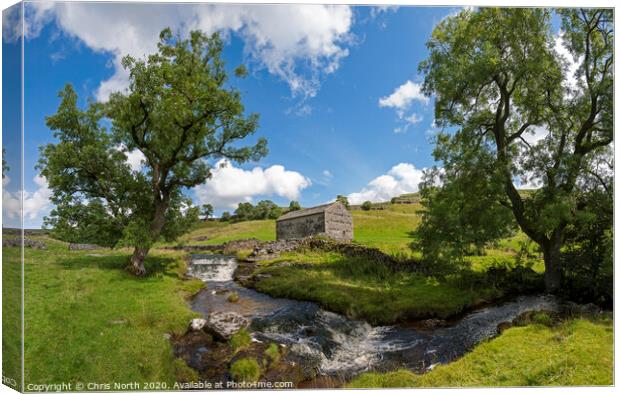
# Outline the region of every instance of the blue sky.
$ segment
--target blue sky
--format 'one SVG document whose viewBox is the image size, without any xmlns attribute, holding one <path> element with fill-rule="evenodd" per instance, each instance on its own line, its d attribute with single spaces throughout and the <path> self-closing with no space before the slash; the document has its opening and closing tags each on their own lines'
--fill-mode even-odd
<svg viewBox="0 0 620 394">
<path fill-rule="evenodd" d="M 224 57 L 230 69 L 243 62 L 251 72 L 246 79 L 230 81 L 241 91 L 246 111 L 260 113 L 260 127 L 255 137 L 267 137 L 270 153 L 262 161 L 241 165 L 232 163 L 225 169 L 216 171 L 212 180 L 187 193 L 197 203 L 213 202 L 219 212 L 229 210 L 239 202 L 270 199 L 282 205 L 296 198 L 306 207 L 330 201 L 338 194 L 348 195 L 353 202 L 384 200 L 394 194 L 416 191 L 422 169 L 433 165 L 430 137 L 432 131 L 433 103 L 419 92 L 420 77 L 416 67 L 427 54 L 425 43 L 436 23 L 457 9 L 421 7 L 377 8 L 373 7 L 277 5 L 265 6 L 216 6 L 173 4 L 58 3 L 45 5 L 30 3 L 26 11 L 25 70 L 25 227 L 38 227 L 49 210 L 49 191 L 35 169 L 39 147 L 55 140 L 45 125 L 45 117 L 54 113 L 58 105 L 57 92 L 67 83 L 73 84 L 84 104 L 88 99 L 105 100 L 109 92 L 124 88 L 126 77 L 118 62 L 124 51 L 138 57 L 153 50 L 160 30 L 168 26 L 183 33 L 192 28 L 222 32 L 226 38 Z M 16 46 L 10 31 L 3 31 L 4 51 Z M 139 170 L 139 156 L 135 151 L 131 156 Z"/>
</svg>

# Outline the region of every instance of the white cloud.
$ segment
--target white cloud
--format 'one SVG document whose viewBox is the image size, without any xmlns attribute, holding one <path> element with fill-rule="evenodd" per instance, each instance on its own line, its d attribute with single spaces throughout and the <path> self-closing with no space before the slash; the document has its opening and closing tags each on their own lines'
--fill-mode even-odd
<svg viewBox="0 0 620 394">
<path fill-rule="evenodd" d="M 28 223 L 33 222 L 40 225 L 43 216 L 47 215 L 51 207 L 51 203 L 50 198 L 52 193 L 45 178 L 39 175 L 32 178 L 37 188 L 34 192 L 24 191 L 23 196 L 23 202 L 24 218 L 28 228 Z M 3 213 L 9 221 L 18 224 L 15 220 L 19 219 L 21 207 L 20 203 L 21 191 L 9 192 L 6 187 L 11 182 L 7 176 L 3 181 Z"/>
<path fill-rule="evenodd" d="M 281 165 L 274 165 L 267 168 L 255 167 L 249 171 L 233 166 L 228 160 L 220 160 L 212 172 L 212 177 L 203 184 L 198 186 L 194 190 L 199 204 L 211 203 L 216 209 L 227 209 L 234 208 L 241 202 L 251 202 L 255 196 L 277 196 L 292 200 L 299 199 L 301 191 L 311 185 L 311 181 L 300 173 L 287 170 Z"/>
<path fill-rule="evenodd" d="M 402 120 L 404 121 L 404 125 L 395 128 L 394 131 L 396 133 L 404 133 L 408 131 L 409 127 L 422 121 L 423 117 L 416 114 L 417 113 L 412 113 L 411 115 L 407 116 L 405 116 Z"/>
<path fill-rule="evenodd" d="M 136 149 L 134 150 L 126 153 L 127 157 L 127 162 L 130 166 L 133 171 L 140 171 L 142 168 L 144 163 L 143 162 L 147 159 L 144 155 L 140 150 Z"/>
<path fill-rule="evenodd" d="M 549 130 L 544 126 L 531 126 L 523 133 L 522 137 L 530 146 L 534 146 L 544 139 L 549 135 Z"/>
<path fill-rule="evenodd" d="M 146 158 L 143 153 L 139 150 L 135 149 L 131 151 L 127 151 L 127 150 L 123 144 L 116 145 L 117 150 L 125 153 L 126 157 L 126 162 L 130 167 L 134 171 L 141 171 L 144 165 Z"/>
<path fill-rule="evenodd" d="M 388 96 L 383 97 L 379 99 L 379 106 L 393 108 L 397 111 L 399 118 L 403 118 L 406 110 L 410 107 L 413 101 L 419 101 L 425 104 L 430 100 L 422 93 L 420 85 L 408 80 L 402 85 L 395 89 L 393 93 Z"/>
<path fill-rule="evenodd" d="M 392 198 L 401 194 L 417 192 L 423 176 L 423 169 L 418 169 L 413 165 L 409 163 L 401 163 L 391 168 L 387 173 L 376 178 L 371 181 L 359 192 L 352 193 L 347 196 L 350 204 L 360 204 L 366 201 L 377 202 L 388 201 Z"/>
<path fill-rule="evenodd" d="M 330 178 L 330 180 L 333 176 L 333 175 L 330 171 L 326 169 L 326 170 L 323 171 L 323 174 L 325 178 Z"/>
<path fill-rule="evenodd" d="M 342 59 L 348 55 L 347 45 L 352 41 L 350 30 L 353 23 L 353 12 L 349 6 L 339 5 L 289 5 L 179 4 L 139 4 L 58 2 L 54 3 L 37 2 L 29 4 L 28 21 L 30 37 L 36 36 L 46 22 L 53 19 L 63 32 L 80 40 L 93 50 L 114 54 L 114 75 L 100 85 L 96 95 L 97 99 L 105 101 L 111 92 L 127 87 L 127 73 L 121 68 L 120 60 L 126 53 L 138 57 L 155 52 L 160 30 L 167 27 L 184 32 L 199 28 L 209 33 L 219 31 L 225 34 L 236 33 L 244 40 L 244 52 L 251 62 L 284 80 L 289 86 L 294 96 L 313 97 L 320 87 L 321 78 L 337 70 Z"/>
</svg>

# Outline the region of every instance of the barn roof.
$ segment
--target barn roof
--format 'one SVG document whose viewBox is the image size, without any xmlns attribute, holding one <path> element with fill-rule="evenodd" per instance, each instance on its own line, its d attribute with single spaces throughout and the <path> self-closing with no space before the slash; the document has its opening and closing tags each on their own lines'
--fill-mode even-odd
<svg viewBox="0 0 620 394">
<path fill-rule="evenodd" d="M 291 219 L 323 213 L 324 212 L 335 204 L 340 204 L 337 202 L 332 202 L 332 203 L 321 205 L 315 207 L 304 209 L 289 212 L 279 217 L 276 221 L 279 221 Z"/>
</svg>

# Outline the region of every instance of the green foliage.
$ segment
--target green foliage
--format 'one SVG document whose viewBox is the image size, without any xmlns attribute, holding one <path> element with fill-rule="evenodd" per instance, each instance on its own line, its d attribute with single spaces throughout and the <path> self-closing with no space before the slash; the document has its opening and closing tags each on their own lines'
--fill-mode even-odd
<svg viewBox="0 0 620 394">
<path fill-rule="evenodd" d="M 463 245 L 501 236 L 501 223 L 493 219 L 503 206 L 510 210 L 520 228 L 541 247 L 545 256 L 545 279 L 548 291 L 557 291 L 561 285 L 560 251 L 566 232 L 589 207 L 577 202 L 580 194 L 591 188 L 608 190 L 611 183 L 611 156 L 613 99 L 613 12 L 608 9 L 568 9 L 559 11 L 565 36 L 565 47 L 575 59 L 583 59 L 575 75 L 564 75 L 567 65 L 553 47 L 550 11 L 545 9 L 505 8 L 481 8 L 461 12 L 440 22 L 428 42 L 429 57 L 418 66 L 425 77 L 423 88 L 425 94 L 435 94 L 435 120 L 438 126 L 457 131 L 438 135 L 434 157 L 445 165 L 446 174 L 438 174 L 447 199 L 455 199 L 455 207 L 448 203 L 433 210 L 431 196 L 426 193 L 429 216 L 438 215 L 429 232 L 422 229 L 423 242 L 432 243 L 431 236 L 442 235 L 440 216 L 454 210 L 446 219 L 462 218 L 465 222 L 452 222 L 465 239 L 449 243 L 450 236 L 443 236 L 450 254 L 459 256 Z M 542 179 L 542 187 L 526 195 L 520 193 L 514 184 L 518 178 L 521 182 Z M 534 133 L 536 127 L 544 132 L 544 139 L 533 145 L 527 142 L 529 134 Z M 481 226 L 469 224 L 478 208 Z M 440 254 L 437 247 L 425 246 L 431 257 Z M 564 79 L 576 79 L 576 87 L 570 88 Z"/>
<path fill-rule="evenodd" d="M 361 209 L 367 211 L 369 211 L 372 207 L 372 202 L 368 201 L 366 201 L 361 205 Z"/>
<path fill-rule="evenodd" d="M 566 241 L 567 245 L 562 252 L 563 279 L 562 295 L 579 303 L 593 302 L 606 307 L 612 307 L 613 303 L 613 190 L 609 188 L 609 192 L 591 192 L 580 197 L 581 204 L 589 204 L 588 213 L 580 215 L 577 222 L 568 228 Z"/>
<path fill-rule="evenodd" d="M 209 36 L 197 31 L 190 32 L 188 40 L 173 36 L 169 28 L 161 32 L 157 53 L 140 60 L 127 55 L 122 62 L 129 75 L 128 93 L 114 92 L 106 104 L 90 102 L 86 109 L 79 109 L 76 91 L 68 84 L 59 94 L 61 101 L 57 112 L 45 120 L 57 141 L 42 148 L 38 166 L 53 192 L 52 201 L 57 207 L 47 223 L 58 228 L 57 234 L 64 238 L 75 238 L 79 233 L 70 228 L 88 229 L 88 238 L 101 234 L 101 243 L 112 245 L 122 242 L 137 247 L 133 262 L 137 273 L 143 274 L 142 261 L 151 245 L 161 238 L 170 240 L 187 231 L 198 218 L 198 208 L 186 209 L 191 201 L 183 196 L 182 190 L 206 182 L 210 175 L 209 159 L 225 158 L 241 163 L 266 155 L 266 141 L 260 138 L 254 146 L 240 147 L 238 142 L 253 134 L 257 127 L 258 115 L 245 116 L 239 92 L 230 86 L 224 63 L 221 58 L 223 43 L 217 34 Z M 135 171 L 127 164 L 127 153 L 138 149 L 145 157 L 143 170 Z M 108 130 L 104 118 L 112 125 Z M 93 206 L 97 212 L 87 213 Z"/>
<path fill-rule="evenodd" d="M 466 266 L 465 256 L 477 253 L 493 242 L 514 235 L 516 227 L 511 211 L 499 203 L 502 192 L 501 186 L 493 176 L 492 170 L 488 168 L 488 163 L 492 162 L 487 155 L 472 152 L 467 166 L 454 165 L 447 160 L 442 171 L 435 169 L 426 172 L 420 190 L 422 208 L 420 224 L 415 231 L 416 241 L 412 242 L 415 249 L 421 251 L 425 259 L 433 266 L 436 273 L 448 273 L 456 268 Z M 443 186 L 436 186 L 440 181 Z"/>
<path fill-rule="evenodd" d="M 237 221 L 260 220 L 269 219 L 277 219 L 282 213 L 282 209 L 270 200 L 259 201 L 255 207 L 250 203 L 239 203 L 238 207 L 235 212 L 234 219 Z"/>
<path fill-rule="evenodd" d="M 347 197 L 343 195 L 339 195 L 336 197 L 336 201 L 342 203 L 348 210 L 350 206 L 349 203 L 349 202 Z"/>
<path fill-rule="evenodd" d="M 301 206 L 299 202 L 297 201 L 291 201 L 289 205 L 288 211 L 296 211 L 301 209 Z"/>
<path fill-rule="evenodd" d="M 201 213 L 204 217 L 205 220 L 210 218 L 213 214 L 214 213 L 214 209 L 212 205 L 210 204 L 203 204 L 201 207 Z"/>
<path fill-rule="evenodd" d="M 230 221 L 232 216 L 229 211 L 224 211 L 221 216 L 220 219 L 220 221 L 225 222 Z"/>
<path fill-rule="evenodd" d="M 279 362 L 281 357 L 278 345 L 274 343 L 271 343 L 264 352 L 264 357 L 265 355 L 267 362 L 268 360 L 268 367 L 272 368 L 278 365 Z"/>
<path fill-rule="evenodd" d="M 230 342 L 233 352 L 235 353 L 248 347 L 251 343 L 251 337 L 249 332 L 245 329 L 241 329 L 231 337 Z"/>
<path fill-rule="evenodd" d="M 261 374 L 260 367 L 258 363 L 255 359 L 251 358 L 244 358 L 238 360 L 233 363 L 230 369 L 230 373 L 233 379 L 238 382 L 254 382 L 258 380 Z"/>
<path fill-rule="evenodd" d="M 364 373 L 348 384 L 348 388 L 445 387 L 550 386 L 610 385 L 613 381 L 613 328 L 611 319 L 593 320 L 576 319 L 566 321 L 557 327 L 537 324 L 507 329 L 497 338 L 479 345 L 474 350 L 455 362 L 438 366 L 426 374 L 416 374 L 406 370 L 384 373 Z"/>
</svg>

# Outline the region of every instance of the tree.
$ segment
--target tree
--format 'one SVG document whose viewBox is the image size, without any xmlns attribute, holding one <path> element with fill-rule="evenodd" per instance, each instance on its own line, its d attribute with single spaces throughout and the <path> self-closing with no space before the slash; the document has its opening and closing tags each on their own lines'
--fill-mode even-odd
<svg viewBox="0 0 620 394">
<path fill-rule="evenodd" d="M 362 203 L 361 208 L 362 210 L 369 211 L 372 207 L 372 202 L 370 201 L 366 201 Z"/>
<path fill-rule="evenodd" d="M 239 92 L 229 86 L 227 73 L 221 57 L 223 43 L 217 34 L 208 36 L 199 31 L 192 31 L 187 39 L 173 36 L 169 28 L 161 32 L 157 53 L 141 60 L 126 55 L 122 62 L 129 75 L 129 87 L 125 93 L 118 92 L 111 95 L 107 103 L 89 103 L 85 110 L 78 108 L 78 96 L 69 84 L 60 93 L 61 102 L 57 113 L 47 118 L 47 124 L 59 141 L 43 147 L 38 166 L 53 192 L 52 200 L 57 207 L 51 219 L 72 227 L 114 228 L 116 236 L 108 242 L 115 244 L 121 241 L 134 247 L 129 268 L 137 275 L 145 275 L 144 261 L 152 244 L 160 238 L 171 239 L 188 230 L 187 221 L 197 219 L 197 210 L 183 194 L 182 190 L 205 182 L 210 177 L 212 168 L 207 164 L 210 159 L 226 158 L 240 163 L 258 159 L 266 154 L 266 140 L 260 139 L 252 146 L 240 147 L 239 142 L 255 132 L 258 118 L 256 114 L 245 116 Z M 143 171 L 133 171 L 126 161 L 128 151 L 139 150 L 145 157 Z M 96 216 L 84 214 L 86 207 L 97 202 L 104 207 Z M 245 75 L 242 67 L 235 70 L 238 76 Z"/>
<path fill-rule="evenodd" d="M 275 219 L 279 217 L 282 213 L 282 209 L 276 205 L 276 204 L 269 200 L 263 200 L 258 203 L 255 209 L 254 219 L 260 220 L 261 219 Z"/>
<path fill-rule="evenodd" d="M 609 153 L 613 135 L 613 12 L 605 9 L 567 9 L 560 11 L 564 47 L 578 63 L 576 75 L 566 75 L 568 61 L 555 51 L 548 10 L 538 9 L 485 8 L 474 11 L 464 11 L 439 23 L 427 44 L 430 53 L 419 69 L 425 76 L 423 87 L 425 94 L 435 94 L 435 120 L 440 127 L 450 129 L 438 136 L 434 157 L 443 163 L 444 174 L 439 176 L 445 188 L 459 181 L 466 192 L 467 179 L 474 181 L 478 193 L 461 199 L 463 204 L 479 203 L 479 197 L 488 200 L 490 209 L 499 210 L 498 204 L 509 210 L 520 229 L 542 248 L 545 265 L 545 284 L 548 291 L 556 292 L 561 285 L 562 275 L 560 252 L 568 230 L 590 207 L 577 197 L 584 193 L 584 185 L 592 184 L 601 189 L 609 189 L 609 178 L 604 175 L 614 170 L 612 160 L 607 168 L 598 165 Z M 519 179 L 529 181 L 539 178 L 542 187 L 529 193 L 520 192 L 516 186 Z M 483 235 L 490 240 L 500 235 L 501 231 L 491 231 Z M 487 164 L 470 159 L 476 154 L 489 159 Z M 536 131 L 544 137 L 537 143 L 530 137 Z M 433 214 L 427 210 L 423 220 L 428 223 Z M 478 179 L 472 178 L 472 174 L 480 174 L 481 169 L 486 175 Z M 454 196 L 458 189 L 446 195 Z"/>
<path fill-rule="evenodd" d="M 245 203 L 239 203 L 237 208 L 234 213 L 235 219 L 239 221 L 243 221 L 252 220 L 255 218 L 255 211 L 254 207 L 251 203 L 247 202 Z"/>
<path fill-rule="evenodd" d="M 299 202 L 297 201 L 291 201 L 289 205 L 289 211 L 296 211 L 301 209 L 301 206 Z"/>
<path fill-rule="evenodd" d="M 202 208 L 202 211 L 201 212 L 205 219 L 206 220 L 207 220 L 213 215 L 214 211 L 214 209 L 212 205 L 210 204 L 203 204 L 201 208 Z"/>
<path fill-rule="evenodd" d="M 223 222 L 230 221 L 231 217 L 231 216 L 230 212 L 226 211 L 224 212 L 223 212 L 219 220 Z"/>
<path fill-rule="evenodd" d="M 336 198 L 336 202 L 340 202 L 341 203 L 348 209 L 349 209 L 349 202 L 347 197 L 343 195 L 338 195 Z"/>
</svg>

